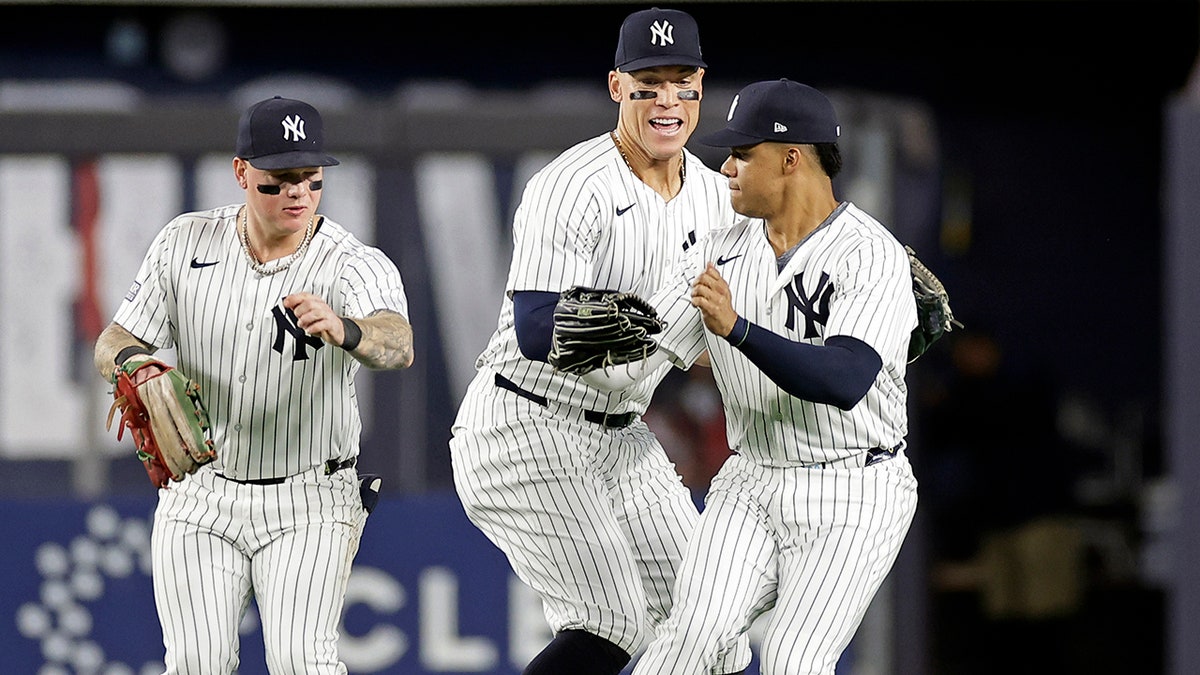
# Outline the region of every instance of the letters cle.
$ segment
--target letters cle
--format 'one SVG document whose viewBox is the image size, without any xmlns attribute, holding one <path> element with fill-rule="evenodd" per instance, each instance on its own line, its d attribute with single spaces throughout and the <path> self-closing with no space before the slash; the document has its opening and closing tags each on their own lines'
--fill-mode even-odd
<svg viewBox="0 0 1200 675">
<path fill-rule="evenodd" d="M 509 664 L 518 669 L 535 655 L 552 637 L 545 623 L 539 599 L 532 590 L 510 574 L 508 584 L 508 645 L 497 644 L 502 636 L 465 634 L 460 622 L 461 602 L 458 578 L 455 571 L 445 567 L 429 566 L 418 572 L 416 608 L 410 608 L 418 613 L 419 640 L 415 641 L 396 625 L 376 620 L 365 630 L 357 626 L 343 626 L 340 648 L 347 664 L 368 670 L 381 670 L 415 657 L 424 671 L 465 673 L 494 671 L 506 655 Z M 402 584 L 388 572 L 372 567 L 355 568 L 346 597 L 346 615 L 384 616 L 397 613 L 408 606 L 408 594 Z"/>
</svg>

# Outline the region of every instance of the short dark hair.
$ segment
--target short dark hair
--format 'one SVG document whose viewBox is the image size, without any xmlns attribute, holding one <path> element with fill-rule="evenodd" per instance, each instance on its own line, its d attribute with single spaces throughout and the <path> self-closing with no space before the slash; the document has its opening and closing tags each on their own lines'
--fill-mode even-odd
<svg viewBox="0 0 1200 675">
<path fill-rule="evenodd" d="M 821 167 L 828 177 L 832 179 L 838 175 L 842 167 L 842 158 L 839 147 L 837 143 L 818 143 L 813 145 L 816 154 Z"/>
</svg>

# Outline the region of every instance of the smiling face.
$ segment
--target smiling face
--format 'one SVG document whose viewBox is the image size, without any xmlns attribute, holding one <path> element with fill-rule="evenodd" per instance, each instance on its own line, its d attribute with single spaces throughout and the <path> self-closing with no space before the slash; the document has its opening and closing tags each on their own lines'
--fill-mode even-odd
<svg viewBox="0 0 1200 675">
<path fill-rule="evenodd" d="M 678 156 L 698 124 L 704 70 L 686 66 L 662 66 L 629 72 L 611 71 L 609 75 L 610 97 L 620 104 L 618 129 L 622 142 L 626 147 L 634 146 L 637 151 L 653 160 L 663 161 Z"/>
</svg>

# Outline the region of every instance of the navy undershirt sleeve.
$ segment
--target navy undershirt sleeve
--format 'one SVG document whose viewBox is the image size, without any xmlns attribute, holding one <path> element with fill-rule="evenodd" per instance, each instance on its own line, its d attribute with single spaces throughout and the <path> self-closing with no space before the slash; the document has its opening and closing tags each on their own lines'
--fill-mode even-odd
<svg viewBox="0 0 1200 675">
<path fill-rule="evenodd" d="M 806 400 L 835 406 L 843 410 L 850 410 L 864 397 L 881 369 L 883 361 L 873 348 L 859 339 L 847 336 L 833 336 L 820 345 L 796 342 L 756 325 L 739 316 L 732 331 L 726 339 L 744 354 L 768 377 L 790 395 Z"/>
<path fill-rule="evenodd" d="M 534 361 L 546 362 L 551 348 L 554 309 L 559 299 L 559 294 L 554 292 L 530 291 L 518 291 L 513 294 L 515 328 L 519 350 L 527 358 Z"/>
</svg>

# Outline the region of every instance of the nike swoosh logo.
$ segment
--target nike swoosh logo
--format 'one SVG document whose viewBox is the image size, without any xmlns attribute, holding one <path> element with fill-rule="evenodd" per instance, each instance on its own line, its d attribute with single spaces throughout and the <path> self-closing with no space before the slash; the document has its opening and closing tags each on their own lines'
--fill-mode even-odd
<svg viewBox="0 0 1200 675">
<path fill-rule="evenodd" d="M 618 217 L 623 215 L 635 206 L 636 202 L 624 208 L 616 208 L 616 214 Z"/>
<path fill-rule="evenodd" d="M 738 254 L 727 258 L 719 256 L 716 261 L 716 265 L 720 266 L 725 264 L 733 260 L 742 256 L 742 254 Z"/>
<path fill-rule="evenodd" d="M 189 265 L 193 268 L 202 268 L 218 264 L 221 261 L 203 262 L 199 262 L 197 258 L 193 257 Z"/>
</svg>

